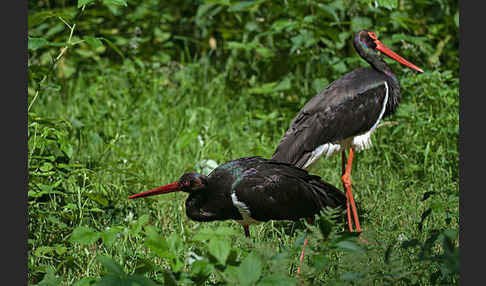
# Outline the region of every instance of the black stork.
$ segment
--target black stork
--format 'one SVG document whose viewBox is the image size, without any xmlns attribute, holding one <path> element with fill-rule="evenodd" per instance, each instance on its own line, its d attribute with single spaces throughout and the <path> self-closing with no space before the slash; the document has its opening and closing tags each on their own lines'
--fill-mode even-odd
<svg viewBox="0 0 486 286">
<path fill-rule="evenodd" d="M 318 176 L 308 174 L 308 172 L 292 165 L 255 156 L 242 158 L 227 162 L 217 167 L 207 176 L 196 173 L 186 173 L 176 182 L 144 192 L 130 196 L 128 199 L 132 199 L 180 191 L 190 194 L 185 203 L 187 216 L 194 221 L 205 222 L 223 220 L 235 220 L 242 225 L 246 236 L 250 237 L 249 225 L 272 220 L 297 220 L 301 218 L 312 218 L 325 207 L 345 207 L 346 197 L 343 192 L 324 181 Z"/>
<path fill-rule="evenodd" d="M 271 159 L 292 164 L 300 168 L 308 169 L 313 164 L 323 155 L 327 158 L 336 153 L 342 151 L 342 181 L 346 191 L 347 203 L 347 213 L 349 230 L 353 232 L 351 219 L 350 204 L 352 209 L 356 231 L 361 232 L 357 213 L 351 189 L 351 183 L 350 179 L 354 150 L 360 151 L 371 147 L 370 135 L 376 128 L 381 119 L 394 113 L 401 98 L 399 80 L 391 69 L 377 53 L 378 51 L 406 66 L 419 72 L 423 70 L 404 59 L 392 51 L 379 41 L 375 33 L 367 30 L 362 30 L 355 33 L 353 43 L 357 53 L 372 66 L 355 69 L 332 83 L 326 88 L 307 102 L 293 120 L 273 155 Z M 349 148 L 349 156 L 347 160 L 345 151 Z"/>
</svg>

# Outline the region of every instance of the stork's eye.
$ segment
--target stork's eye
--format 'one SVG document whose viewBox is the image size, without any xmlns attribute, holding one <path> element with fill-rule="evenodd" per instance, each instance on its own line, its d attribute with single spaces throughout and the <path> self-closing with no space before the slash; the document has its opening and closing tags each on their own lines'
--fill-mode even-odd
<svg viewBox="0 0 486 286">
<path fill-rule="evenodd" d="M 371 39 L 376 40 L 377 40 L 377 37 L 375 33 L 373 32 L 368 32 L 368 36 L 369 35 Z"/>
</svg>

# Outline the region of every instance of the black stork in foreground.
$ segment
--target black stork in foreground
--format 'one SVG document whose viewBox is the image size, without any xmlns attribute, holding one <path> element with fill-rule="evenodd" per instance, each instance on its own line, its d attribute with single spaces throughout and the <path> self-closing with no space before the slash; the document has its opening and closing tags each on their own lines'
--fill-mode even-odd
<svg viewBox="0 0 486 286">
<path fill-rule="evenodd" d="M 350 204 L 352 209 L 356 231 L 361 232 L 357 213 L 351 189 L 350 177 L 354 151 L 360 151 L 371 146 L 370 135 L 376 128 L 381 119 L 394 113 L 399 103 L 401 97 L 399 80 L 390 68 L 377 53 L 378 51 L 406 66 L 419 72 L 424 71 L 392 51 L 379 41 L 375 33 L 367 30 L 362 30 L 354 34 L 354 46 L 359 55 L 372 66 L 355 69 L 332 83 L 325 89 L 308 101 L 293 120 L 273 155 L 271 159 L 292 164 L 300 168 L 307 169 L 322 156 L 328 157 L 338 152 L 342 151 L 342 181 L 346 191 L 347 203 L 347 214 L 349 230 L 353 232 L 351 219 Z M 346 149 L 350 149 L 346 165 Z"/>
<path fill-rule="evenodd" d="M 186 173 L 176 182 L 141 193 L 130 196 L 128 199 L 132 199 L 180 191 L 190 194 L 185 203 L 187 216 L 194 221 L 206 222 L 221 220 L 235 220 L 243 226 L 246 236 L 250 237 L 249 225 L 271 220 L 297 220 L 301 218 L 312 218 L 325 207 L 344 207 L 346 203 L 346 197 L 343 192 L 322 180 L 319 176 L 311 175 L 304 170 L 289 164 L 266 159 L 254 156 L 242 158 L 226 162 L 215 169 L 207 176 L 196 173 Z"/>
</svg>

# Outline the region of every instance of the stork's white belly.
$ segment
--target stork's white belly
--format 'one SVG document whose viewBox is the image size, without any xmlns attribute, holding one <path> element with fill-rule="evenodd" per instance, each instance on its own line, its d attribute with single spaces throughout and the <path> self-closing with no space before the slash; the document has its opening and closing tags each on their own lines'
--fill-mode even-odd
<svg viewBox="0 0 486 286">
<path fill-rule="evenodd" d="M 245 226 L 246 226 L 253 224 L 257 224 L 261 222 L 256 220 L 251 217 L 251 213 L 247 205 L 243 202 L 239 200 L 238 200 L 237 196 L 235 192 L 231 193 L 231 198 L 234 206 L 236 207 L 243 218 L 243 220 L 237 220 L 237 222 Z"/>
</svg>

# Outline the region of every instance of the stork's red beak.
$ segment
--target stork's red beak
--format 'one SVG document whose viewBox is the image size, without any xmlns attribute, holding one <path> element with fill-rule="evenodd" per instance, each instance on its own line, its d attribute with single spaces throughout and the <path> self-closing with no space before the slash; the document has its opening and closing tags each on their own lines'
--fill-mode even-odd
<svg viewBox="0 0 486 286">
<path fill-rule="evenodd" d="M 408 67 L 419 72 L 423 72 L 423 70 L 415 65 L 406 60 L 391 50 L 378 40 L 373 32 L 370 32 L 369 35 L 374 41 L 377 46 L 376 49 L 391 58 Z"/>
<path fill-rule="evenodd" d="M 162 194 L 179 191 L 181 187 L 178 182 L 176 182 L 163 186 L 147 191 L 137 194 L 130 196 L 129 199 L 133 199 L 150 196 Z"/>
</svg>

